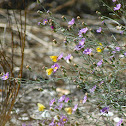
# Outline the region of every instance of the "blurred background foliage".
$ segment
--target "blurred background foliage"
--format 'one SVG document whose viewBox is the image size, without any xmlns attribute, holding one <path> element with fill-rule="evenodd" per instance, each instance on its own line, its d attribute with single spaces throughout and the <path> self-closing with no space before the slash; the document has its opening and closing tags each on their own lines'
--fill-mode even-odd
<svg viewBox="0 0 126 126">
<path fill-rule="evenodd" d="M 108 13 L 111 12 L 111 11 L 107 9 L 106 5 L 110 5 L 108 6 L 112 7 L 114 6 L 114 2 L 113 4 L 112 0 L 39 0 L 41 4 L 41 5 L 36 2 L 38 0 L 1 0 L 0 3 L 0 8 L 9 9 L 21 9 L 27 8 L 30 12 L 30 10 L 33 11 L 42 10 L 42 5 L 48 10 L 50 10 L 55 13 L 58 13 L 66 15 L 70 15 L 74 17 L 79 15 L 80 17 L 83 13 L 86 14 L 95 14 L 96 11 L 100 11 L 103 15 L 107 15 L 108 17 Z M 124 2 L 126 2 L 125 0 Z M 104 3 L 106 4 L 103 4 Z"/>
</svg>

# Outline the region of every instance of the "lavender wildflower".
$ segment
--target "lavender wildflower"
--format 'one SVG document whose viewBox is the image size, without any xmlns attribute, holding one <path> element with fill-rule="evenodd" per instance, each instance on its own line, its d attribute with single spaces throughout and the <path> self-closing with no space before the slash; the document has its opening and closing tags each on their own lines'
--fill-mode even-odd
<svg viewBox="0 0 126 126">
<path fill-rule="evenodd" d="M 63 103 L 62 103 L 58 106 L 58 110 L 61 110 L 63 107 Z"/>
<path fill-rule="evenodd" d="M 96 30 L 97 33 L 100 33 L 102 29 L 101 28 L 100 26 L 99 29 Z"/>
<path fill-rule="evenodd" d="M 96 88 L 96 84 L 91 90 L 90 88 L 90 93 L 94 93 L 94 92 Z"/>
<path fill-rule="evenodd" d="M 9 77 L 9 72 L 8 72 L 2 76 L 2 80 L 7 80 Z"/>
<path fill-rule="evenodd" d="M 68 118 L 67 117 L 63 115 L 60 120 L 61 123 L 64 124 L 68 122 Z"/>
<path fill-rule="evenodd" d="M 88 53 L 89 55 L 92 51 L 93 50 L 88 48 L 84 50 L 83 53 L 88 55 Z"/>
<path fill-rule="evenodd" d="M 105 82 L 103 81 L 102 81 L 98 84 L 100 85 Z"/>
<path fill-rule="evenodd" d="M 81 36 L 82 38 L 82 34 L 85 34 L 88 30 L 87 26 L 86 28 L 81 29 L 78 34 L 80 38 Z"/>
<path fill-rule="evenodd" d="M 78 104 L 76 104 L 72 110 L 72 114 L 73 113 L 77 110 Z"/>
<path fill-rule="evenodd" d="M 86 93 L 83 100 L 83 105 L 87 100 L 87 95 Z"/>
<path fill-rule="evenodd" d="M 120 47 L 116 47 L 115 49 L 116 51 L 120 51 Z"/>
<path fill-rule="evenodd" d="M 42 24 L 40 23 L 42 22 L 38 22 L 38 25 Z"/>
<path fill-rule="evenodd" d="M 103 61 L 103 59 L 101 60 L 97 63 L 97 67 L 102 65 Z"/>
<path fill-rule="evenodd" d="M 63 53 L 62 53 L 58 56 L 57 60 L 59 60 L 63 57 Z"/>
<path fill-rule="evenodd" d="M 69 62 L 69 61 L 72 57 L 72 55 L 71 54 L 67 54 L 69 55 L 64 58 L 65 59 L 68 64 Z"/>
<path fill-rule="evenodd" d="M 75 23 L 75 19 L 73 17 L 72 20 L 67 23 L 71 26 Z"/>
<path fill-rule="evenodd" d="M 49 104 L 50 104 L 51 107 L 55 102 L 55 98 L 51 100 Z"/>
<path fill-rule="evenodd" d="M 105 107 L 99 111 L 102 113 L 108 113 L 109 109 L 109 106 Z"/>
<path fill-rule="evenodd" d="M 63 102 L 64 101 L 66 96 L 64 94 L 63 97 L 62 95 L 58 101 L 59 102 Z"/>
<path fill-rule="evenodd" d="M 114 11 L 119 10 L 121 8 L 121 4 L 117 4 L 115 8 L 114 6 Z"/>
<path fill-rule="evenodd" d="M 56 62 L 55 64 L 50 67 L 53 68 L 53 72 L 55 73 L 59 68 L 59 66 Z"/>
<path fill-rule="evenodd" d="M 43 25 L 46 25 L 48 21 L 49 20 L 45 19 L 43 21 Z"/>
<path fill-rule="evenodd" d="M 75 50 L 77 50 L 77 51 L 83 48 L 84 48 L 84 46 L 85 38 L 82 38 L 79 42 L 79 43 L 80 44 L 76 45 Z"/>
<path fill-rule="evenodd" d="M 70 100 L 68 96 L 66 99 L 65 97 L 65 101 L 67 104 L 69 100 Z"/>
<path fill-rule="evenodd" d="M 123 121 L 122 118 L 117 124 L 116 126 L 121 126 L 121 125 Z"/>
</svg>

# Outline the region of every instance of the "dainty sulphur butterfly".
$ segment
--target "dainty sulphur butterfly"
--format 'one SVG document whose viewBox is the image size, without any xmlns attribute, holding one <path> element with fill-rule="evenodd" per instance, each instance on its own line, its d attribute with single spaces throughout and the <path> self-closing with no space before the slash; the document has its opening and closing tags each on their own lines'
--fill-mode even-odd
<svg viewBox="0 0 126 126">
<path fill-rule="evenodd" d="M 50 56 L 50 58 L 51 58 L 53 62 L 57 62 L 57 60 L 58 56 Z"/>
<path fill-rule="evenodd" d="M 38 107 L 39 112 L 40 111 L 44 111 L 45 107 L 46 108 L 43 104 L 39 103 L 37 103 Z"/>
</svg>

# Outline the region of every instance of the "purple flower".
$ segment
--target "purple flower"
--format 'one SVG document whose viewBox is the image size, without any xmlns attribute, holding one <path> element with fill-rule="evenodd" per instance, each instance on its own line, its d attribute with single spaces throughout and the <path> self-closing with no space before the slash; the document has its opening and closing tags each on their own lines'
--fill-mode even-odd
<svg viewBox="0 0 126 126">
<path fill-rule="evenodd" d="M 121 126 L 121 125 L 123 121 L 122 119 L 115 125 L 117 126 Z"/>
<path fill-rule="evenodd" d="M 59 122 L 55 122 L 55 125 L 53 126 L 64 126 Z"/>
<path fill-rule="evenodd" d="M 68 22 L 69 25 L 73 25 L 75 23 L 75 19 L 73 17 L 72 20 Z"/>
<path fill-rule="evenodd" d="M 117 4 L 115 8 L 114 6 L 114 11 L 119 10 L 121 8 L 121 4 Z"/>
<path fill-rule="evenodd" d="M 102 65 L 103 61 L 103 59 L 101 60 L 97 63 L 97 67 Z"/>
<path fill-rule="evenodd" d="M 62 53 L 58 56 L 57 60 L 59 60 L 63 57 L 63 53 Z"/>
<path fill-rule="evenodd" d="M 59 68 L 59 66 L 56 62 L 55 64 L 50 67 L 53 68 L 53 72 L 55 73 Z"/>
<path fill-rule="evenodd" d="M 51 123 L 50 122 L 49 126 L 55 126 L 54 119 L 53 119 Z"/>
<path fill-rule="evenodd" d="M 92 51 L 93 50 L 88 48 L 84 50 L 83 53 L 86 54 L 90 54 Z"/>
<path fill-rule="evenodd" d="M 115 49 L 116 51 L 120 51 L 120 47 L 116 47 Z"/>
<path fill-rule="evenodd" d="M 103 81 L 102 81 L 98 84 L 100 85 L 105 82 Z"/>
<path fill-rule="evenodd" d="M 124 32 L 125 31 L 120 31 L 120 34 L 123 34 Z"/>
<path fill-rule="evenodd" d="M 126 52 L 125 51 L 124 56 L 126 56 Z"/>
<path fill-rule="evenodd" d="M 68 122 L 68 118 L 67 117 L 63 115 L 60 119 L 60 122 L 64 124 Z"/>
<path fill-rule="evenodd" d="M 40 23 L 42 22 L 38 22 L 38 25 L 42 24 Z"/>
<path fill-rule="evenodd" d="M 70 100 L 68 96 L 66 99 L 65 97 L 65 101 L 67 104 L 69 100 Z"/>
<path fill-rule="evenodd" d="M 77 50 L 77 51 L 83 48 L 84 48 L 84 46 L 85 38 L 82 38 L 79 42 L 79 43 L 80 44 L 76 45 L 75 50 Z"/>
<path fill-rule="evenodd" d="M 25 122 L 24 124 L 23 122 L 22 126 L 26 126 Z"/>
<path fill-rule="evenodd" d="M 2 80 L 7 80 L 9 77 L 9 72 L 8 72 L 2 76 Z"/>
<path fill-rule="evenodd" d="M 54 28 L 54 26 L 52 24 L 51 27 L 52 31 Z"/>
<path fill-rule="evenodd" d="M 116 2 L 116 0 L 111 0 L 114 2 Z"/>
<path fill-rule="evenodd" d="M 72 110 L 73 110 L 72 113 L 73 113 L 77 110 L 78 104 L 76 104 Z"/>
<path fill-rule="evenodd" d="M 96 88 L 96 84 L 91 90 L 90 88 L 90 93 L 94 93 L 94 92 Z"/>
<path fill-rule="evenodd" d="M 103 24 L 106 22 L 103 20 L 102 23 Z"/>
<path fill-rule="evenodd" d="M 65 60 L 69 60 L 71 58 L 71 54 L 67 54 L 69 55 L 64 58 Z"/>
<path fill-rule="evenodd" d="M 47 13 L 50 13 L 49 9 L 48 11 L 47 9 Z"/>
<path fill-rule="evenodd" d="M 68 64 L 70 59 L 71 59 L 72 55 L 71 54 L 67 54 L 69 55 L 64 58 L 65 59 Z"/>
<path fill-rule="evenodd" d="M 108 113 L 109 109 L 109 106 L 105 107 L 99 111 L 102 113 Z"/>
<path fill-rule="evenodd" d="M 117 51 L 112 51 L 113 54 L 117 53 L 115 52 Z"/>
<path fill-rule="evenodd" d="M 63 102 L 65 99 L 65 95 L 63 95 L 63 97 L 62 95 L 58 101 L 59 102 Z"/>
<path fill-rule="evenodd" d="M 87 93 L 84 97 L 83 101 L 83 105 L 87 100 Z"/>
<path fill-rule="evenodd" d="M 58 107 L 58 108 L 60 111 L 63 107 L 63 103 L 61 103 Z"/>
<path fill-rule="evenodd" d="M 46 25 L 48 21 L 49 20 L 45 19 L 43 21 L 43 25 Z"/>
<path fill-rule="evenodd" d="M 114 57 L 114 55 L 113 55 L 111 56 L 110 57 L 111 62 L 112 61 Z"/>
<path fill-rule="evenodd" d="M 100 26 L 99 29 L 96 30 L 97 33 L 100 33 L 102 29 L 101 28 Z"/>
<path fill-rule="evenodd" d="M 82 38 L 82 34 L 85 34 L 88 30 L 87 26 L 86 28 L 81 29 L 78 34 L 80 38 L 81 36 Z"/>
<path fill-rule="evenodd" d="M 55 102 L 55 98 L 51 100 L 49 104 L 50 104 L 51 107 Z"/>
</svg>

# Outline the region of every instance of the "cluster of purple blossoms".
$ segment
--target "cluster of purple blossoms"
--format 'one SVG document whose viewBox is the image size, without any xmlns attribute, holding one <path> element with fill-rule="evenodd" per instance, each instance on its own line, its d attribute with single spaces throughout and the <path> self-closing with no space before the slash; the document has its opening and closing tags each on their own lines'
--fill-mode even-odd
<svg viewBox="0 0 126 126">
<path fill-rule="evenodd" d="M 58 101 L 59 102 L 66 102 L 66 103 L 70 100 L 67 96 L 66 98 L 66 95 L 64 95 L 60 97 Z"/>
<path fill-rule="evenodd" d="M 58 103 L 60 103 L 60 105 L 54 107 L 54 109 L 61 110 L 63 107 L 63 102 L 68 103 L 70 99 L 68 99 L 70 98 L 65 96 L 67 95 L 65 95 L 61 96 L 58 100 Z M 50 106 L 51 109 L 52 107 L 56 102 L 55 98 L 51 100 L 49 104 Z"/>
<path fill-rule="evenodd" d="M 112 52 L 114 58 L 114 54 L 117 52 L 120 52 L 121 48 L 119 47 L 115 47 L 115 48 Z"/>
<path fill-rule="evenodd" d="M 54 118 L 51 123 L 50 122 L 49 126 L 65 126 L 65 125 L 68 121 L 68 120 L 67 116 L 63 115 L 59 117 L 60 119 L 56 121 Z"/>
</svg>

